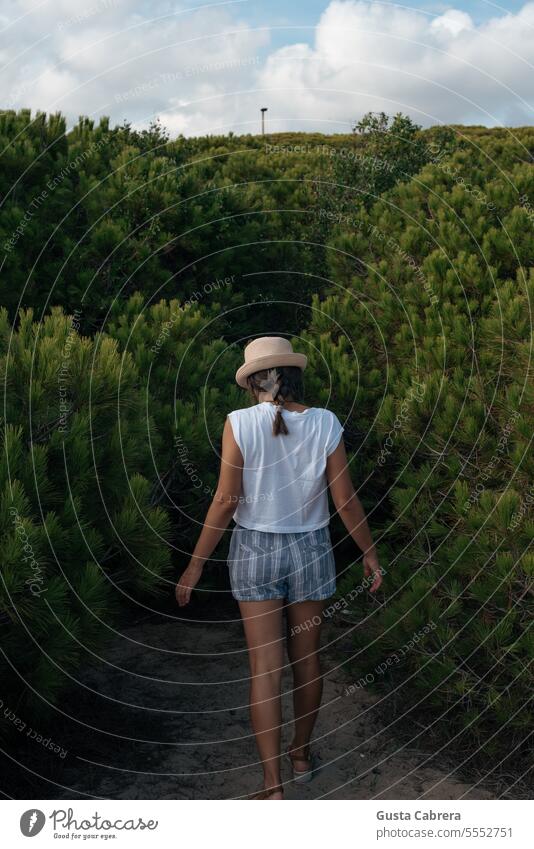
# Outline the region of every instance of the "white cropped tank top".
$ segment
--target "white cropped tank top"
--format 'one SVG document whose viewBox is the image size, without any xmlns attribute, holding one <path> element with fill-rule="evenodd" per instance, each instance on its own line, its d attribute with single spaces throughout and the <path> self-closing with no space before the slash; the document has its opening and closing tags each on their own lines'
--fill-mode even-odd
<svg viewBox="0 0 534 849">
<path fill-rule="evenodd" d="M 271 430 L 277 407 L 268 400 L 244 409 L 236 410 L 228 414 L 234 436 L 244 458 L 242 492 L 233 518 L 236 523 L 246 528 L 271 532 L 302 532 L 327 526 L 330 519 L 328 504 L 328 485 L 326 475 L 326 457 L 335 450 L 344 431 L 335 413 L 323 408 L 309 408 L 301 412 L 284 410 L 282 414 L 290 433 L 274 436 Z"/>
</svg>

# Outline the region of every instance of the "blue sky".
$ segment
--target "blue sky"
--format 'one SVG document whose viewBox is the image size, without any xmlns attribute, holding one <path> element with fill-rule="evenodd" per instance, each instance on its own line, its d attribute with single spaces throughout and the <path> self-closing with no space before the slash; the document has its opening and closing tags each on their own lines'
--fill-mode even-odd
<svg viewBox="0 0 534 849">
<path fill-rule="evenodd" d="M 260 105 L 268 106 L 269 131 L 300 130 L 344 132 L 366 111 L 407 112 L 421 124 L 452 123 L 519 126 L 533 123 L 534 1 L 497 3 L 469 2 L 388 3 L 377 0 L 308 0 L 304 2 L 246 0 L 241 2 L 176 0 L 3 0 L 0 12 L 3 107 L 63 112 L 72 124 L 81 113 L 96 118 L 108 114 L 115 123 L 127 120 L 142 128 L 157 116 L 173 135 L 258 131 Z"/>
<path fill-rule="evenodd" d="M 235 8 L 240 10 L 240 14 L 254 26 L 267 26 L 272 28 L 272 43 L 281 46 L 298 37 L 299 40 L 313 41 L 313 32 L 318 20 L 328 4 L 325 0 L 269 0 L 269 2 L 258 2 L 258 0 L 245 0 L 236 3 Z M 502 3 L 474 2 L 461 1 L 456 3 L 430 2 L 417 1 L 405 3 L 389 3 L 385 0 L 383 6 L 394 5 L 402 8 L 419 10 L 431 16 L 440 14 L 449 9 L 454 8 L 469 13 L 476 25 L 505 12 L 515 12 L 525 4 L 517 0 L 508 0 Z"/>
<path fill-rule="evenodd" d="M 250 20 L 260 24 L 267 22 L 294 25 L 314 26 L 321 14 L 328 4 L 322 0 L 270 0 L 270 2 L 257 2 L 257 0 L 247 0 L 238 4 L 243 10 L 243 14 Z M 477 24 L 504 11 L 516 11 L 524 5 L 520 0 L 507 0 L 501 3 L 475 2 L 466 2 L 462 0 L 454 3 L 434 2 L 423 2 L 416 0 L 403 4 L 388 4 L 386 0 L 383 5 L 395 5 L 428 12 L 430 14 L 439 14 L 451 8 L 455 8 L 468 12 Z"/>
</svg>

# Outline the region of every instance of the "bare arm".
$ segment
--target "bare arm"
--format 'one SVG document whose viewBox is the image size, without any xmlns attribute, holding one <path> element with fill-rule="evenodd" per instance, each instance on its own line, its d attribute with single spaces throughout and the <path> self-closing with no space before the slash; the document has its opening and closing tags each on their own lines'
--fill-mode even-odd
<svg viewBox="0 0 534 849">
<path fill-rule="evenodd" d="M 363 507 L 354 489 L 348 468 L 346 452 L 342 438 L 337 447 L 327 458 L 326 473 L 331 495 L 334 505 L 348 532 L 364 554 L 363 561 L 365 576 L 374 573 L 374 579 L 370 588 L 371 592 L 377 591 L 382 582 L 382 577 L 377 555 Z"/>
<path fill-rule="evenodd" d="M 204 565 L 215 549 L 235 512 L 238 500 L 242 490 L 242 479 L 243 457 L 233 435 L 230 422 L 227 418 L 223 432 L 221 465 L 217 489 L 204 521 L 203 527 L 187 568 L 182 574 L 176 587 L 176 597 L 179 605 L 183 606 L 189 602 L 192 590 L 201 577 Z"/>
</svg>

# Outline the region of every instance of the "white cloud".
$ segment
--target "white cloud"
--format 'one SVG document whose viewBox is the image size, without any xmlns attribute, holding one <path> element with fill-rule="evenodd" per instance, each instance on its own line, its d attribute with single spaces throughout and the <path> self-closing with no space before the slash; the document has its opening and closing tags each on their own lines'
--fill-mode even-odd
<svg viewBox="0 0 534 849">
<path fill-rule="evenodd" d="M 236 17 L 231 4 L 214 3 L 199 7 L 192 3 L 169 3 L 164 0 L 154 0 L 147 7 L 150 14 L 140 15 L 141 4 L 132 0 L 32 0 L 7 0 L 6 16 L 11 22 L 6 31 L 9 42 L 2 55 L 3 67 L 1 79 L 4 107 L 63 112 L 73 123 L 81 113 L 99 117 L 105 113 L 119 124 L 124 118 L 145 126 L 158 114 L 168 126 L 192 126 L 192 132 L 205 132 L 212 120 L 219 121 L 224 107 L 219 98 L 233 88 L 251 87 L 260 63 L 259 51 L 270 43 L 267 30 L 254 31 L 247 23 Z M 174 111 L 199 98 L 218 97 L 218 110 L 212 105 L 198 111 L 199 126 L 190 125 L 198 110 L 187 107 L 183 115 L 176 115 Z"/>
<path fill-rule="evenodd" d="M 272 88 L 271 112 L 287 115 L 289 102 L 295 119 L 332 121 L 332 129 L 336 129 L 336 122 L 348 122 L 367 111 L 408 112 L 425 124 L 442 122 L 495 124 L 500 122 L 531 123 L 533 115 L 532 84 L 534 72 L 534 3 L 529 3 L 517 14 L 506 14 L 475 27 L 468 14 L 458 10 L 450 10 L 435 18 L 419 12 L 381 3 L 332 0 L 317 25 L 313 49 L 304 51 L 301 45 L 286 47 L 271 54 L 261 75 L 261 85 Z"/>
<path fill-rule="evenodd" d="M 434 19 L 431 24 L 431 30 L 438 34 L 442 34 L 445 38 L 457 36 L 463 29 L 473 29 L 473 22 L 470 16 L 466 13 L 462 11 L 452 9 L 447 11 L 442 15 Z"/>
<path fill-rule="evenodd" d="M 254 29 L 246 20 L 246 5 L 206 5 L 190 12 L 193 2 L 123 0 L 4 0 L 2 15 L 11 22 L 4 33 L 2 84 L 4 106 L 64 112 L 72 123 L 80 114 L 109 115 L 114 123 L 127 119 L 144 126 L 157 114 L 172 132 L 197 133 L 224 131 L 255 132 L 259 129 L 259 106 L 268 106 L 269 130 L 299 129 L 344 131 L 366 111 L 408 112 L 425 125 L 437 122 L 507 124 L 533 123 L 532 83 L 534 72 L 534 2 L 527 3 L 518 13 L 503 13 L 477 25 L 465 11 L 450 9 L 436 16 L 387 3 L 358 0 L 332 0 L 318 20 L 311 44 L 289 43 L 268 53 L 269 33 L 263 28 Z"/>
</svg>

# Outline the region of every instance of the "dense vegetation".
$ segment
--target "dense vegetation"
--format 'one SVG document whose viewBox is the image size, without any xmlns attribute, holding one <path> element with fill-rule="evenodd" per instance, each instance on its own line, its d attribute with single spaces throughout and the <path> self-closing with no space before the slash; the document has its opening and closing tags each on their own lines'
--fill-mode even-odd
<svg viewBox="0 0 534 849">
<path fill-rule="evenodd" d="M 351 600 L 343 614 L 354 622 L 353 681 L 389 686 L 398 716 L 411 707 L 466 744 L 501 757 L 519 748 L 532 727 L 533 499 L 531 339 L 534 286 L 534 130 L 449 127 L 421 131 L 406 117 L 367 116 L 352 136 L 284 135 L 169 140 L 157 123 L 144 133 L 83 119 L 67 134 L 63 118 L 19 112 L 0 113 L 1 168 L 0 244 L 2 251 L 0 350 L 4 393 L 0 519 L 3 580 L 0 598 L 0 626 L 7 703 L 55 701 L 85 654 L 113 635 L 113 614 L 122 597 L 146 604 L 153 594 L 167 592 L 187 557 L 216 482 L 219 442 L 225 412 L 246 402 L 232 380 L 244 340 L 258 332 L 286 333 L 311 359 L 305 382 L 310 403 L 330 406 L 344 422 L 354 480 L 368 513 L 387 575 L 380 600 L 356 592 L 362 571 L 348 568 L 355 553 L 335 519 L 341 598 Z M 224 580 L 214 568 L 206 582 Z"/>
</svg>

